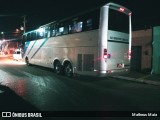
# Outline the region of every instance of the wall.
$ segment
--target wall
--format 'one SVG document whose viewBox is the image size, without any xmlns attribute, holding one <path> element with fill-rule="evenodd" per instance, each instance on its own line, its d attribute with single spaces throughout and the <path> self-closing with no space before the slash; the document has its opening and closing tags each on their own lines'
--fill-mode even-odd
<svg viewBox="0 0 160 120">
<path fill-rule="evenodd" d="M 141 51 L 141 70 L 144 71 L 142 70 L 147 70 L 151 69 L 151 63 L 152 59 L 151 61 L 152 51 L 152 29 L 145 29 L 147 30 L 143 30 L 133 31 L 132 34 L 132 46 L 141 46 L 142 50 Z M 134 59 L 133 57 L 132 59 Z"/>
<path fill-rule="evenodd" d="M 153 54 L 152 69 L 152 73 L 159 74 L 160 74 L 160 26 L 155 26 L 157 27 L 153 27 L 153 44 L 152 42 L 153 48 Z"/>
</svg>

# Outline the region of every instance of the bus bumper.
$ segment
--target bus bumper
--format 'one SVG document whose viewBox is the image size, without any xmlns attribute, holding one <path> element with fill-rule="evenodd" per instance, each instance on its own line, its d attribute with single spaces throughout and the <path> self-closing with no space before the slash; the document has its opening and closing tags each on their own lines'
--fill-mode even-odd
<svg viewBox="0 0 160 120">
<path fill-rule="evenodd" d="M 128 68 L 124 69 L 117 69 L 104 71 L 100 71 L 98 75 L 100 77 L 104 77 L 117 75 L 126 74 L 130 72 L 130 69 Z"/>
</svg>

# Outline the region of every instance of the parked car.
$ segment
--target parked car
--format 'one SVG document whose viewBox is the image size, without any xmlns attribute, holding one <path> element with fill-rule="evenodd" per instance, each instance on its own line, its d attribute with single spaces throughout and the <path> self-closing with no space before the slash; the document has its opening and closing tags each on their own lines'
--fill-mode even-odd
<svg viewBox="0 0 160 120">
<path fill-rule="evenodd" d="M 16 52 L 13 53 L 13 59 L 18 61 L 19 60 L 23 59 L 22 58 L 22 54 L 21 50 L 18 49 L 14 51 Z"/>
</svg>

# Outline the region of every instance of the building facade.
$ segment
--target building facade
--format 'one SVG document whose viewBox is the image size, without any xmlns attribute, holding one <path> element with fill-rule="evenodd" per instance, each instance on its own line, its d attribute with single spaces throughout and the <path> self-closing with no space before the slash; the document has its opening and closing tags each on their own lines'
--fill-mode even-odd
<svg viewBox="0 0 160 120">
<path fill-rule="evenodd" d="M 133 31 L 132 34 L 132 53 L 131 66 L 131 70 L 139 71 L 150 72 L 152 67 L 152 29 L 144 29 L 146 30 L 141 30 Z"/>
<path fill-rule="evenodd" d="M 153 46 L 153 56 L 152 59 L 153 57 L 152 62 L 152 69 L 151 73 L 158 74 L 160 74 L 160 26 L 155 26 L 157 27 L 153 27 L 153 40 L 152 44 Z"/>
</svg>

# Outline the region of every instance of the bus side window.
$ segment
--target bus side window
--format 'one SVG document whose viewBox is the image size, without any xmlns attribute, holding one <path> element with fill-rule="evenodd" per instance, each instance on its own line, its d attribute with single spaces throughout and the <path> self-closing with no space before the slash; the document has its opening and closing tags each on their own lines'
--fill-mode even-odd
<svg viewBox="0 0 160 120">
<path fill-rule="evenodd" d="M 76 31 L 78 32 L 82 32 L 83 28 L 83 22 L 81 21 L 77 23 L 77 30 Z"/>
<path fill-rule="evenodd" d="M 56 26 L 56 36 L 58 36 L 63 35 L 64 31 L 64 27 L 63 23 L 58 23 Z"/>
<path fill-rule="evenodd" d="M 55 36 L 56 32 L 54 28 L 52 31 L 52 36 Z"/>
<path fill-rule="evenodd" d="M 62 35 L 64 32 L 64 27 L 59 27 L 59 31 L 58 32 L 59 34 L 57 35 Z"/>
<path fill-rule="evenodd" d="M 40 36 L 38 30 L 37 33 L 37 39 L 40 39 Z"/>
<path fill-rule="evenodd" d="M 55 36 L 58 36 L 59 34 L 59 28 L 58 23 L 55 27 Z"/>
<path fill-rule="evenodd" d="M 54 37 L 56 32 L 55 31 L 55 25 L 51 25 L 50 27 L 50 31 L 51 35 L 49 36 Z"/>
<path fill-rule="evenodd" d="M 51 37 L 50 27 L 48 27 L 47 37 Z"/>
<path fill-rule="evenodd" d="M 92 19 L 88 19 L 86 22 L 86 30 L 92 30 L 93 28 L 93 20 Z"/>
<path fill-rule="evenodd" d="M 72 33 L 72 25 L 68 25 L 68 32 L 71 33 Z"/>
<path fill-rule="evenodd" d="M 25 35 L 27 34 L 23 35 L 23 41 L 27 41 L 27 35 Z"/>
<path fill-rule="evenodd" d="M 45 27 L 44 36 L 45 38 L 50 37 L 50 27 Z"/>
<path fill-rule="evenodd" d="M 83 24 L 83 22 L 81 21 L 77 22 L 75 21 L 73 22 L 72 31 L 73 33 L 80 32 L 82 32 Z"/>
<path fill-rule="evenodd" d="M 64 27 L 64 32 L 63 33 L 64 35 L 69 33 L 69 25 L 66 24 Z"/>
<path fill-rule="evenodd" d="M 39 39 L 38 31 L 36 29 L 35 33 L 36 37 L 36 40 Z"/>
<path fill-rule="evenodd" d="M 30 41 L 30 33 L 28 33 L 27 36 L 27 41 Z"/>
<path fill-rule="evenodd" d="M 32 31 L 30 34 L 30 40 L 33 40 L 33 36 L 34 36 Z"/>
<path fill-rule="evenodd" d="M 44 32 L 44 38 L 48 37 L 47 36 L 47 31 L 48 33 L 47 28 L 48 27 L 45 27 Z"/>
<path fill-rule="evenodd" d="M 35 40 L 36 38 L 36 34 L 34 30 L 33 33 L 32 31 L 30 35 L 31 35 L 30 41 L 31 40 Z"/>
<path fill-rule="evenodd" d="M 38 32 L 34 31 L 34 40 L 38 39 L 37 38 L 37 33 Z"/>
<path fill-rule="evenodd" d="M 44 38 L 44 34 L 45 30 L 44 28 L 39 28 L 38 31 L 38 38 L 40 39 Z"/>
</svg>

